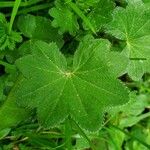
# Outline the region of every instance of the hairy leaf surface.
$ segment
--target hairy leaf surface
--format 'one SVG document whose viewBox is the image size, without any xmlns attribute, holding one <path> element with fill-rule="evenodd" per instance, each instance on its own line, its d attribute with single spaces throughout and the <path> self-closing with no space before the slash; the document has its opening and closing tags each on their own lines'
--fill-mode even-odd
<svg viewBox="0 0 150 150">
<path fill-rule="evenodd" d="M 127 54 L 131 61 L 129 66 L 128 68 L 128 72 L 131 77 L 136 80 L 140 79 L 143 74 L 143 73 L 148 72 L 150 71 L 149 67 L 150 63 L 150 18 L 150 14 L 147 10 L 144 5 L 135 4 L 133 7 L 133 5 L 129 5 L 126 9 L 120 8 L 116 8 L 113 15 L 113 20 L 108 26 L 108 30 L 107 32 L 111 34 L 117 38 L 126 41 L 126 46 L 123 52 Z"/>
<path fill-rule="evenodd" d="M 16 64 L 24 76 L 25 77 L 20 83 L 16 92 L 17 97 L 19 97 L 18 103 L 22 106 L 34 108 L 37 108 L 38 116 L 40 122 L 47 127 L 53 127 L 57 125 L 70 115 L 81 127 L 87 130 L 94 131 L 98 130 L 101 126 L 103 119 L 103 115 L 106 108 L 118 105 L 121 105 L 128 102 L 128 93 L 127 89 L 123 86 L 121 82 L 114 77 L 113 75 L 109 74 L 108 68 L 105 61 L 101 57 L 103 56 L 105 49 L 109 49 L 110 45 L 107 40 L 103 40 L 89 39 L 87 36 L 80 44 L 74 56 L 72 68 L 68 68 L 67 64 L 66 59 L 60 52 L 58 48 L 55 43 L 48 44 L 44 42 L 38 41 L 32 43 L 32 54 L 24 57 L 17 60 Z M 89 42 L 91 43 L 89 46 Z"/>
</svg>

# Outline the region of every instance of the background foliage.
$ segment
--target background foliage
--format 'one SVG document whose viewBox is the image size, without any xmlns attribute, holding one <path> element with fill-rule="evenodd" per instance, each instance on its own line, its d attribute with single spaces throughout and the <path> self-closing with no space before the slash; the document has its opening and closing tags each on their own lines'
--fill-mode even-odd
<svg viewBox="0 0 150 150">
<path fill-rule="evenodd" d="M 61 0 L 16 0 L 14 1 L 0 1 L 0 150 L 32 150 L 41 149 L 50 150 L 55 149 L 64 150 L 150 150 L 150 144 L 150 59 L 150 0 Z"/>
</svg>

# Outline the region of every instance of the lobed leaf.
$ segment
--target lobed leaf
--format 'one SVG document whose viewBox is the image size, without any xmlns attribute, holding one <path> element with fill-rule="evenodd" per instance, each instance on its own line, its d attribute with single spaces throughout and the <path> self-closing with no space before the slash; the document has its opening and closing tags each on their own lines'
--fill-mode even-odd
<svg viewBox="0 0 150 150">
<path fill-rule="evenodd" d="M 129 5 L 126 9 L 120 8 L 116 8 L 113 15 L 113 22 L 109 23 L 107 32 L 112 35 L 119 39 L 126 41 L 126 46 L 123 51 L 123 53 L 126 53 L 130 60 L 130 62 L 127 71 L 131 78 L 135 80 L 139 80 L 143 74 L 143 73 L 148 72 L 150 71 L 149 67 L 150 63 L 150 15 L 149 10 L 148 12 L 145 6 L 146 5 L 139 5 L 138 3 L 134 5 Z"/>
<path fill-rule="evenodd" d="M 61 0 L 56 0 L 55 3 L 55 7 L 51 8 L 49 11 L 50 16 L 51 16 L 55 19 L 52 22 L 52 26 L 56 28 L 59 28 L 59 33 L 64 34 L 62 33 L 68 32 L 72 35 L 76 35 L 75 34 L 79 28 L 78 22 L 77 21 L 77 17 L 69 8 L 65 3 L 60 1 Z"/>
<path fill-rule="evenodd" d="M 16 96 L 19 97 L 18 102 L 21 106 L 29 107 L 33 108 L 37 108 L 38 116 L 40 122 L 47 127 L 53 127 L 57 125 L 61 122 L 65 120 L 69 115 L 83 128 L 90 131 L 95 131 L 99 129 L 103 121 L 103 117 L 105 109 L 112 106 L 121 105 L 129 101 L 128 92 L 121 82 L 116 79 L 113 75 L 109 74 L 108 68 L 105 62 L 101 57 L 104 53 L 105 49 L 108 49 L 110 45 L 107 40 L 90 39 L 87 36 L 80 44 L 74 56 L 73 65 L 71 69 L 68 68 L 65 57 L 60 53 L 55 43 L 48 44 L 44 42 L 40 41 L 32 42 L 32 54 L 27 56 L 23 57 L 16 61 L 16 64 L 24 76 L 25 77 L 20 83 L 16 92 Z M 89 42 L 91 43 L 89 46 Z"/>
</svg>

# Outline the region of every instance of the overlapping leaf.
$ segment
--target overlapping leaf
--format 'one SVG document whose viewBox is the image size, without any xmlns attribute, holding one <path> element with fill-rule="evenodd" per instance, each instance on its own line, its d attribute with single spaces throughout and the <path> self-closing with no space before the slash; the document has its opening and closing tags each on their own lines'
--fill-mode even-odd
<svg viewBox="0 0 150 150">
<path fill-rule="evenodd" d="M 126 73 L 126 70 L 129 63 L 129 59 L 126 55 L 119 52 L 112 51 L 108 51 L 110 52 L 108 53 L 106 58 L 108 63 L 109 69 L 111 74 L 114 74 L 115 77 L 119 77 Z"/>
<path fill-rule="evenodd" d="M 128 93 L 126 89 L 113 75 L 109 74 L 108 68 L 106 64 L 102 58 L 104 53 L 111 46 L 107 40 L 97 40 L 86 37 L 82 43 L 79 46 L 74 56 L 72 69 L 68 68 L 65 57 L 60 53 L 58 48 L 57 48 L 56 44 L 52 43 L 48 45 L 47 43 L 39 41 L 32 43 L 32 54 L 19 59 L 16 63 L 25 78 L 21 81 L 16 92 L 18 99 L 19 104 L 26 107 L 37 108 L 38 115 L 39 121 L 43 124 L 48 127 L 52 127 L 58 124 L 64 120 L 70 115 L 81 127 L 87 130 L 94 131 L 99 129 L 103 120 L 104 110 L 108 107 L 124 104 L 124 103 L 128 102 Z"/>
<path fill-rule="evenodd" d="M 22 41 L 22 37 L 21 37 L 20 33 L 13 31 L 10 32 L 12 33 L 8 33 L 8 29 L 9 25 L 6 20 L 4 15 L 2 14 L 0 14 L 0 50 L 6 50 L 4 49 L 14 50 L 16 43 L 20 42 Z"/>
<path fill-rule="evenodd" d="M 76 33 L 79 28 L 78 22 L 77 21 L 77 17 L 63 1 L 57 0 L 55 2 L 55 8 L 54 6 L 51 10 L 50 8 L 49 14 L 55 19 L 52 22 L 52 26 L 56 28 L 59 28 L 59 32 L 62 34 L 63 33 L 68 32 L 73 35 Z"/>
<path fill-rule="evenodd" d="M 19 29 L 23 34 L 25 36 L 33 40 L 33 39 L 36 40 L 42 40 L 49 43 L 50 42 L 56 42 L 60 48 L 63 44 L 62 36 L 57 33 L 58 32 L 57 29 L 53 28 L 51 25 L 51 21 L 48 19 L 44 17 L 39 16 L 27 15 L 22 15 L 24 16 L 20 16 L 18 20 L 17 25 Z"/>
<path fill-rule="evenodd" d="M 97 31 L 98 31 L 107 23 L 111 21 L 112 17 L 112 13 L 114 6 L 114 2 L 113 4 L 112 0 L 100 0 L 99 4 L 98 2 L 97 4 L 91 11 L 87 16 L 89 20 L 96 30 Z M 85 27 L 87 26 L 85 25 L 84 25 Z"/>
<path fill-rule="evenodd" d="M 130 59 L 130 63 L 128 69 L 128 73 L 132 78 L 136 80 L 140 79 L 144 72 L 150 72 L 150 67 L 149 69 L 150 63 L 150 18 L 150 14 L 147 10 L 144 5 L 139 5 L 138 3 L 133 6 L 134 5 L 130 5 L 125 9 L 121 8 L 117 8 L 114 12 L 113 21 L 109 24 L 107 32 L 111 34 L 119 39 L 127 41 L 126 42 L 126 47 L 123 52 L 127 54 Z"/>
</svg>

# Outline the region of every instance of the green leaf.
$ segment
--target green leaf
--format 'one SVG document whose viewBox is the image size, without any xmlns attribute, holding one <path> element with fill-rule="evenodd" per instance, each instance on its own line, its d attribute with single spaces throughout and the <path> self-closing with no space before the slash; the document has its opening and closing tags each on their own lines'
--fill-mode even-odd
<svg viewBox="0 0 150 150">
<path fill-rule="evenodd" d="M 7 136 L 11 130 L 10 128 L 4 128 L 6 129 L 0 130 L 0 140 Z"/>
<path fill-rule="evenodd" d="M 121 76 L 126 73 L 127 67 L 129 63 L 129 59 L 126 55 L 119 52 L 114 51 L 110 51 L 107 55 L 107 59 L 109 67 L 110 73 L 115 75 L 117 77 Z"/>
<path fill-rule="evenodd" d="M 50 42 L 56 42 L 60 48 L 63 44 L 62 36 L 57 33 L 57 29 L 53 28 L 51 25 L 51 21 L 48 19 L 47 19 L 44 17 L 30 15 L 28 14 L 29 15 L 24 15 L 19 17 L 17 24 L 17 25 L 19 29 L 23 34 L 25 36 L 33 40 L 33 39 L 36 40 L 42 40 L 49 43 Z"/>
<path fill-rule="evenodd" d="M 93 26 L 89 20 L 84 14 L 77 6 L 77 5 L 72 2 L 69 2 L 67 3 L 70 8 L 72 8 L 73 11 L 74 9 L 74 11 L 83 21 L 91 30 L 95 35 L 96 33 L 96 32 Z"/>
<path fill-rule="evenodd" d="M 136 5 L 137 4 L 141 4 L 139 5 L 143 4 L 142 0 L 125 0 L 129 3 L 128 4 Z"/>
<path fill-rule="evenodd" d="M 0 13 L 0 22 L 5 22 L 6 24 L 6 19 L 4 14 Z"/>
<path fill-rule="evenodd" d="M 116 128 L 110 127 L 105 129 L 109 132 L 108 133 L 110 138 L 109 139 L 109 148 L 112 150 L 121 150 L 122 149 L 122 145 L 124 141 L 125 137 L 124 133 L 121 132 L 121 131 L 114 129 Z"/>
<path fill-rule="evenodd" d="M 72 35 L 76 35 L 75 34 L 79 28 L 78 22 L 77 21 L 77 17 L 69 8 L 69 6 L 63 2 L 59 0 L 56 0 L 55 3 L 55 8 L 54 6 L 51 10 L 50 8 L 49 14 L 55 19 L 52 22 L 52 26 L 56 28 L 59 28 L 59 33 L 64 34 L 62 33 L 68 32 Z"/>
<path fill-rule="evenodd" d="M 150 131 L 149 130 L 149 126 L 146 127 L 146 126 L 139 125 L 141 126 L 136 125 L 136 127 L 135 125 L 131 131 L 131 134 L 139 139 L 141 142 L 135 141 L 133 141 L 132 146 L 133 144 L 133 149 L 136 150 L 142 150 L 140 149 L 145 150 L 149 150 L 150 148 L 150 144 L 149 135 Z"/>
<path fill-rule="evenodd" d="M 150 14 L 147 10 L 144 5 L 135 4 L 134 6 L 132 5 L 128 6 L 126 9 L 120 8 L 116 8 L 113 14 L 113 21 L 108 25 L 107 32 L 112 35 L 119 39 L 126 41 L 126 46 L 124 50 L 123 51 L 124 54 L 125 52 L 130 59 L 131 60 L 129 65 L 127 71 L 131 78 L 135 80 L 139 80 L 143 74 L 143 73 L 148 72 L 150 72 L 149 66 L 150 64 L 150 18 Z"/>
<path fill-rule="evenodd" d="M 144 3 L 149 3 L 150 1 L 148 0 L 143 0 Z"/>
<path fill-rule="evenodd" d="M 146 117 L 150 117 L 150 113 L 146 113 L 144 114 L 143 114 L 139 116 L 132 116 L 125 118 L 121 119 L 120 124 L 121 127 L 130 127 L 136 124 L 143 119 L 148 118 Z"/>
<path fill-rule="evenodd" d="M 99 31 L 104 25 L 112 20 L 112 13 L 114 6 L 114 2 L 113 4 L 112 0 L 100 0 L 99 4 L 98 2 L 97 4 L 90 12 L 87 16 L 89 20 L 96 30 L 97 31 Z M 87 28 L 87 26 L 84 22 L 84 26 L 86 30 Z"/>
<path fill-rule="evenodd" d="M 31 45 L 31 41 L 35 41 L 33 40 L 28 40 L 30 41 L 25 41 L 17 50 L 18 58 L 24 56 L 28 54 L 31 54 L 31 50 L 30 45 Z"/>
<path fill-rule="evenodd" d="M 90 6 L 91 7 L 95 7 L 96 5 L 100 0 L 93 0 L 95 1 L 91 0 L 86 0 L 86 2 L 83 0 L 76 0 L 76 4 L 82 9 L 84 10 L 88 10 Z"/>
<path fill-rule="evenodd" d="M 5 82 L 4 84 L 5 78 L 6 77 L 0 77 L 0 102 L 4 100 L 4 91 L 3 93 Z"/>
<path fill-rule="evenodd" d="M 139 130 L 135 129 L 137 130 L 131 130 L 131 133 L 128 132 L 122 129 L 117 127 L 118 126 L 112 126 L 111 124 L 111 126 L 119 131 L 120 131 L 130 138 L 130 139 L 132 143 L 132 140 L 134 142 L 135 141 L 141 144 L 139 145 L 142 145 L 142 148 L 144 146 L 147 150 L 150 149 L 150 145 L 149 144 L 145 142 L 145 134 L 144 136 L 143 132 L 139 137 L 139 131 L 140 132 L 142 131 L 138 129 Z M 131 147 L 128 149 L 126 150 L 130 150 L 132 148 L 133 149 L 131 145 L 131 143 L 130 144 L 129 146 Z M 141 135 L 142 135 L 142 139 L 141 136 Z"/>
<path fill-rule="evenodd" d="M 121 116 L 118 114 L 122 113 L 120 114 L 124 116 L 130 115 L 130 112 L 132 108 L 133 110 L 132 103 L 134 105 L 135 100 L 136 96 L 135 92 L 130 92 L 129 97 L 129 102 L 124 105 L 117 107 L 119 106 L 112 108 L 114 109 L 110 109 L 108 110 L 108 114 L 109 114 L 111 119 L 114 121 L 115 120 L 116 122 L 116 117 L 118 121 L 118 118 L 119 120 L 118 115 Z"/>
<path fill-rule="evenodd" d="M 132 116 L 136 116 L 141 114 L 149 104 L 148 105 L 148 100 L 147 96 L 143 94 L 144 95 L 140 94 L 142 95 L 137 95 L 134 99 L 133 97 L 133 101 L 132 99 L 131 101 L 127 106 L 122 109 L 122 111 L 125 113 L 123 114 L 130 116 L 128 115 Z"/>
<path fill-rule="evenodd" d="M 12 50 L 14 50 L 16 45 L 16 43 L 18 43 L 22 42 L 22 38 L 19 32 L 16 32 L 11 30 L 10 34 L 9 31 L 9 23 L 7 23 L 7 22 L 4 15 L 0 13 L 0 51 L 7 49 Z"/>
<path fill-rule="evenodd" d="M 20 43 L 22 41 L 22 37 L 21 37 L 20 33 L 13 31 L 12 30 L 10 34 L 8 34 L 8 24 L 4 24 L 0 22 L 0 27 L 1 25 L 0 32 L 0 50 L 6 50 L 4 49 L 14 50 L 16 45 L 16 43 Z"/>
<path fill-rule="evenodd" d="M 85 141 L 87 140 L 79 135 L 78 136 L 76 139 L 76 145 L 74 146 L 74 150 L 81 149 L 89 148 L 90 146 L 88 142 L 89 141 Z"/>
<path fill-rule="evenodd" d="M 54 141 L 51 141 L 50 143 L 50 138 L 47 136 L 34 133 L 30 132 L 29 133 L 25 133 L 25 137 L 26 135 L 29 139 L 28 138 L 29 143 L 30 143 L 35 146 L 41 149 L 43 149 L 41 148 L 51 150 L 55 149 L 52 147 L 55 147 L 55 145 Z"/>
<path fill-rule="evenodd" d="M 15 87 L 9 94 L 7 97 L 7 99 L 4 104 L 0 107 L 0 130 L 3 129 L 13 127 L 15 126 L 22 121 L 23 121 L 29 117 L 29 112 L 28 112 L 22 108 L 19 108 L 16 104 L 16 98 L 13 93 L 14 93 L 14 92 L 17 88 Z"/>
<path fill-rule="evenodd" d="M 67 116 L 69 115 L 83 128 L 90 131 L 94 131 L 98 130 L 101 126 L 103 119 L 104 110 L 109 107 L 112 107 L 117 105 L 121 105 L 127 102 L 129 98 L 127 89 L 119 81 L 109 74 L 108 68 L 105 62 L 101 59 L 103 52 L 110 47 L 107 40 L 97 40 L 86 37 L 80 44 L 74 56 L 73 65 L 71 69 L 67 67 L 66 59 L 59 51 L 55 43 L 48 44 L 41 41 L 34 42 L 32 45 L 32 54 L 24 57 L 17 60 L 16 64 L 24 76 L 25 77 L 20 83 L 16 92 L 16 96 L 19 98 L 17 102 L 22 106 L 34 108 L 37 108 L 38 119 L 44 126 L 49 127 L 53 127 L 64 121 Z"/>
<path fill-rule="evenodd" d="M 106 48 L 102 51 L 101 52 L 101 57 L 100 59 L 106 62 L 106 63 L 109 68 L 109 70 L 110 74 L 115 75 L 113 76 L 118 77 L 124 74 L 125 72 L 126 74 L 126 70 L 129 63 L 129 58 L 126 56 L 127 55 L 116 51 L 113 51 L 112 48 L 113 48 L 111 44 L 108 41 L 108 44 Z M 93 36 L 89 35 L 86 36 L 89 38 L 89 43 L 90 41 L 90 40 L 94 39 Z M 121 65 L 118 65 L 119 64 Z"/>
</svg>

